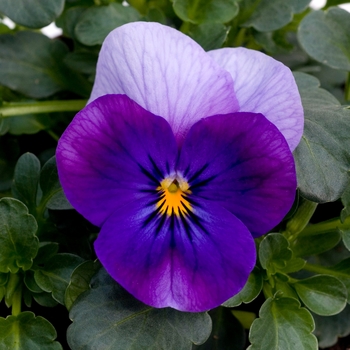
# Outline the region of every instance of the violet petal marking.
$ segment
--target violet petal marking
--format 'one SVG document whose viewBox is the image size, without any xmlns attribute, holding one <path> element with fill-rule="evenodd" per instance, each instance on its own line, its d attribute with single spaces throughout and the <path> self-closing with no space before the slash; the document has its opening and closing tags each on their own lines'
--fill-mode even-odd
<svg viewBox="0 0 350 350">
<path fill-rule="evenodd" d="M 226 70 L 231 73 L 234 83 L 234 90 L 240 106 L 239 111 L 261 113 L 268 119 L 277 126 L 286 139 L 292 152 L 299 143 L 303 132 L 304 116 L 301 100 L 296 83 L 290 69 L 281 63 L 266 55 L 260 52 L 243 48 L 224 48 L 208 52 L 208 54 Z"/>
<path fill-rule="evenodd" d="M 254 266 L 256 257 L 254 241 L 247 228 L 234 215 L 214 203 L 202 201 L 200 207 L 194 206 L 186 212 L 170 215 L 155 212 L 152 196 L 126 205 L 115 211 L 105 222 L 95 243 L 95 249 L 98 257 L 111 276 L 132 294 L 145 303 L 155 307 L 171 307 L 183 311 L 200 312 L 216 307 L 241 290 Z"/>
<path fill-rule="evenodd" d="M 286 141 L 278 129 L 261 114 L 237 112 L 232 114 L 212 116 L 201 120 L 192 127 L 185 140 L 180 154 L 180 158 L 176 167 L 178 172 L 187 180 L 191 193 L 191 199 L 201 203 L 202 199 L 218 204 L 226 208 L 243 222 L 255 237 L 266 233 L 281 221 L 293 204 L 297 185 L 294 161 L 292 154 Z"/>
<path fill-rule="evenodd" d="M 153 193 L 161 180 L 172 173 L 177 155 L 177 146 L 172 132 L 169 125 L 163 118 L 155 116 L 141 107 L 124 95 L 106 95 L 94 101 L 77 114 L 60 139 L 57 150 L 57 163 L 60 181 L 68 199 L 75 208 L 79 212 L 94 224 L 100 226 L 116 210 L 127 203 L 136 201 Z"/>
<path fill-rule="evenodd" d="M 201 118 L 216 114 L 223 114 L 238 111 L 239 107 L 234 93 L 231 75 L 223 69 L 195 42 L 187 36 L 172 28 L 155 23 L 137 22 L 124 25 L 111 32 L 105 40 L 99 55 L 96 77 L 90 101 L 102 95 L 109 94 L 125 94 L 147 110 L 166 119 L 169 123 L 178 141 L 181 141 L 191 125 Z"/>
</svg>

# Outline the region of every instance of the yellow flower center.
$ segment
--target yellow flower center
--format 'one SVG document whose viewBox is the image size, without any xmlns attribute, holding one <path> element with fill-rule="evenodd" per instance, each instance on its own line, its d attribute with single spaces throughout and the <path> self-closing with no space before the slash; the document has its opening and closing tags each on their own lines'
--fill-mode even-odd
<svg viewBox="0 0 350 350">
<path fill-rule="evenodd" d="M 181 214 L 185 216 L 188 211 L 192 211 L 191 205 L 186 198 L 191 192 L 188 184 L 184 179 L 170 178 L 166 178 L 161 181 L 160 185 L 157 189 L 160 194 L 160 199 L 157 203 L 155 207 L 160 208 L 158 213 L 162 214 L 166 214 L 170 217 L 174 213 L 177 217 Z"/>
</svg>

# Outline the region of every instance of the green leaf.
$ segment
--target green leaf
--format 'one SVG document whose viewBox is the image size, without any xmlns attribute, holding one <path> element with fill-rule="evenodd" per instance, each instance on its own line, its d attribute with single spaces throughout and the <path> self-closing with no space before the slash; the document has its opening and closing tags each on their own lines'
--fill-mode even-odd
<svg viewBox="0 0 350 350">
<path fill-rule="evenodd" d="M 294 153 L 296 165 L 299 188 L 303 197 L 315 202 L 327 202 L 337 200 L 345 190 L 349 182 L 349 176 L 348 176 L 350 160 L 350 139 L 348 136 L 350 132 L 350 110 L 343 108 L 335 98 L 331 94 L 324 90 L 319 88 L 319 81 L 314 77 L 301 73 L 295 73 L 295 77 L 301 95 L 305 116 L 304 134 L 300 143 Z"/>
<path fill-rule="evenodd" d="M 259 313 L 259 318 L 254 321 L 251 328 L 249 336 L 251 344 L 247 350 L 284 350 L 288 349 L 309 350 L 318 350 L 316 337 L 311 333 L 314 329 L 314 322 L 310 313 L 304 308 L 300 307 L 299 301 L 291 298 L 278 298 L 276 297 L 267 299 L 262 306 Z"/>
<path fill-rule="evenodd" d="M 33 299 L 40 305 L 46 307 L 53 307 L 59 304 L 58 303 L 56 300 L 53 299 L 51 293 L 43 292 L 41 293 L 36 293 L 32 295 Z"/>
<path fill-rule="evenodd" d="M 243 289 L 237 294 L 222 304 L 222 306 L 229 307 L 234 307 L 238 306 L 242 304 L 242 302 L 247 304 L 254 300 L 260 293 L 262 289 L 263 285 L 263 278 L 260 269 L 256 266 L 250 275 L 247 282 Z"/>
<path fill-rule="evenodd" d="M 15 22 L 21 25 L 32 28 L 40 28 L 48 25 L 56 19 L 63 10 L 64 6 L 64 0 L 47 0 L 43 1 L 33 0 L 19 0 L 15 1 L 11 0 L 2 0 L 0 3 L 0 11 Z"/>
<path fill-rule="evenodd" d="M 42 293 L 43 291 L 38 285 L 35 280 L 34 277 L 34 271 L 30 270 L 27 270 L 24 277 L 24 282 L 27 288 L 33 293 Z"/>
<path fill-rule="evenodd" d="M 80 15 L 75 27 L 75 37 L 82 43 L 90 46 L 102 43 L 106 36 L 115 28 L 127 23 L 140 20 L 140 15 L 132 6 L 124 6 L 118 3 L 112 3 L 107 6 L 100 6 L 90 7 Z"/>
<path fill-rule="evenodd" d="M 97 261 L 85 261 L 76 268 L 71 275 L 71 279 L 65 293 L 65 305 L 69 311 L 70 310 L 74 302 L 80 294 L 90 289 L 90 283 L 91 279 L 101 267 L 101 264 Z"/>
<path fill-rule="evenodd" d="M 57 254 L 59 246 L 58 243 L 52 242 L 40 242 L 38 252 L 34 260 L 32 269 L 40 269 L 40 265 L 45 263 L 50 259 Z"/>
<path fill-rule="evenodd" d="M 344 223 L 344 222 L 349 215 L 350 217 L 350 186 L 348 186 L 344 192 L 341 197 L 342 205 L 343 203 L 344 207 L 341 212 L 340 217 L 342 223 Z"/>
<path fill-rule="evenodd" d="M 220 48 L 225 41 L 228 35 L 228 31 L 227 27 L 222 24 L 212 23 L 205 23 L 198 26 L 195 26 L 189 33 L 193 40 L 194 40 L 203 47 L 203 49 L 207 51 L 215 49 Z"/>
<path fill-rule="evenodd" d="M 296 257 L 305 257 L 320 254 L 329 250 L 336 246 L 339 242 L 341 238 L 341 234 L 337 231 L 332 232 L 322 233 L 316 235 L 302 237 L 298 237 L 293 246 L 293 252 Z"/>
<path fill-rule="evenodd" d="M 88 7 L 82 6 L 75 6 L 73 7 L 68 9 L 64 11 L 64 13 L 57 19 L 56 24 L 58 27 L 62 28 L 63 32 L 64 35 L 73 39 L 76 39 L 74 32 L 75 26 L 77 22 L 79 17 L 87 8 Z"/>
<path fill-rule="evenodd" d="M 0 272 L 6 272 L 17 273 L 20 268 L 27 270 L 32 266 L 33 260 L 37 253 L 38 247 L 38 239 L 35 235 L 38 227 L 35 218 L 29 214 L 26 206 L 21 202 L 15 199 L 9 198 L 2 198 L 0 201 L 0 244 L 1 248 L 0 255 Z"/>
<path fill-rule="evenodd" d="M 2 118 L 1 113 L 0 115 L 0 136 L 4 135 L 9 131 L 10 127 L 10 118 Z"/>
<path fill-rule="evenodd" d="M 324 64 L 334 68 L 350 71 L 350 14 L 346 11 L 337 7 L 324 11 L 316 11 L 312 12 L 305 17 L 300 24 L 298 34 L 299 41 L 304 50 L 314 59 Z"/>
<path fill-rule="evenodd" d="M 283 273 L 285 273 L 287 274 L 299 271 L 305 266 L 306 262 L 304 259 L 300 258 L 292 258 L 292 259 L 287 261 L 286 264 L 286 266 L 282 269 Z"/>
<path fill-rule="evenodd" d="M 331 267 L 330 270 L 334 271 L 334 276 L 340 280 L 346 287 L 348 292 L 348 295 L 350 295 L 350 258 L 348 258 L 343 260 L 334 266 Z M 350 299 L 349 298 L 348 303 L 350 303 Z"/>
<path fill-rule="evenodd" d="M 72 350 L 79 349 L 146 350 L 191 350 L 192 343 L 201 344 L 207 339 L 211 331 L 211 320 L 207 313 L 194 313 L 180 312 L 171 308 L 155 309 L 144 304 L 134 298 L 118 285 L 102 268 L 94 279 L 91 290 L 82 294 L 72 307 L 70 314 L 73 324 L 68 328 L 67 335 L 68 343 Z"/>
<path fill-rule="evenodd" d="M 232 313 L 231 310 L 224 308 L 220 307 L 209 312 L 213 322 L 213 328 L 210 336 L 208 340 L 202 345 L 197 346 L 193 344 L 192 350 L 241 350 L 245 349 L 246 337 L 244 329 L 242 325 Z"/>
<path fill-rule="evenodd" d="M 40 176 L 40 187 L 42 191 L 42 197 L 41 201 L 40 206 L 50 208 L 48 209 L 65 210 L 73 208 L 68 201 L 65 196 L 59 181 L 56 163 L 55 155 L 47 161 L 44 165 L 41 171 Z"/>
<path fill-rule="evenodd" d="M 8 281 L 9 278 L 9 274 L 7 273 L 0 273 L 0 286 L 1 286 L 5 285 Z"/>
<path fill-rule="evenodd" d="M 228 22 L 235 17 L 238 13 L 239 8 L 237 0 L 173 0 L 173 7 L 175 12 L 182 20 L 186 22 L 190 22 L 195 24 L 208 23 L 224 23 Z"/>
<path fill-rule="evenodd" d="M 350 251 L 350 229 L 346 229 L 348 230 L 340 230 L 341 236 L 345 247 Z"/>
<path fill-rule="evenodd" d="M 306 9 L 311 0 L 300 0 L 296 1 L 284 0 L 261 0 L 257 5 L 251 16 L 244 24 L 244 26 L 249 27 L 253 27 L 257 30 L 263 32 L 267 32 L 274 31 L 285 26 L 286 25 L 291 22 L 295 13 L 299 13 Z"/>
<path fill-rule="evenodd" d="M 314 334 L 318 337 L 319 346 L 322 348 L 330 347 L 336 344 L 338 340 L 338 337 L 344 337 L 350 334 L 350 305 L 347 305 L 345 309 L 337 315 L 331 316 L 326 317 L 317 315 L 313 315 L 315 323 L 315 330 Z"/>
<path fill-rule="evenodd" d="M 14 197 L 18 199 L 24 203 L 29 209 L 30 213 L 35 214 L 37 195 L 38 184 L 41 165 L 39 160 L 34 154 L 30 153 L 25 153 L 19 158 L 15 168 L 14 181 L 13 179 L 12 190 Z"/>
<path fill-rule="evenodd" d="M 66 55 L 64 60 L 65 64 L 71 68 L 72 69 L 82 73 L 89 74 L 95 74 L 98 55 L 97 53 L 87 52 L 71 52 Z"/>
<path fill-rule="evenodd" d="M 34 275 L 35 281 L 41 289 L 47 292 L 51 292 L 54 299 L 60 303 L 64 305 L 65 292 L 70 280 L 72 273 L 77 266 L 83 262 L 83 259 L 78 256 L 71 254 L 65 253 L 61 253 L 56 255 L 44 263 L 44 267 L 40 269 L 36 270 Z"/>
<path fill-rule="evenodd" d="M 319 315 L 328 316 L 337 314 L 345 308 L 348 294 L 345 285 L 340 280 L 335 277 L 326 275 L 316 275 L 292 284 L 304 304 L 313 312 Z"/>
<path fill-rule="evenodd" d="M 1 62 L 0 71 L 0 83 L 12 89 L 34 98 L 40 98 L 49 96 L 62 89 L 63 82 L 57 69 L 58 61 L 61 61 L 68 50 L 62 42 L 51 40 L 43 35 L 32 32 L 22 31 L 12 35 L 4 35 L 0 36 L 0 58 Z"/>
<path fill-rule="evenodd" d="M 0 84 L 34 98 L 42 98 L 47 97 L 61 90 L 67 89 L 77 93 L 82 96 L 90 94 L 90 85 L 77 74 L 73 73 L 62 63 L 65 55 L 68 53 L 68 48 L 63 42 L 56 40 L 52 40 L 41 34 L 27 31 L 20 31 L 13 35 L 0 35 Z"/>
<path fill-rule="evenodd" d="M 279 293 L 281 293 L 279 295 L 284 298 L 290 298 L 298 300 L 298 296 L 294 289 L 291 287 L 288 280 L 282 280 L 282 279 L 277 277 L 279 275 L 276 275 L 276 276 L 277 278 L 274 279 L 275 283 L 274 290 Z M 285 277 L 287 276 L 282 275 L 278 277 Z"/>
<path fill-rule="evenodd" d="M 21 313 L 17 316 L 9 316 L 6 318 L 0 318 L 0 349 L 23 350 L 35 350 L 39 349 L 52 350 L 63 350 L 62 346 L 55 339 L 57 335 L 55 330 L 51 323 L 42 317 L 37 317 L 31 312 L 26 311 Z"/>
<path fill-rule="evenodd" d="M 282 269 L 286 266 L 286 262 L 292 258 L 292 252 L 289 247 L 289 243 L 281 234 L 277 233 L 273 233 L 268 235 L 264 238 L 260 244 L 259 249 L 259 259 L 262 267 L 267 270 L 269 274 L 273 274 Z"/>
<path fill-rule="evenodd" d="M 52 120 L 48 114 L 37 114 L 39 115 L 31 114 L 27 115 L 21 115 L 15 116 L 8 118 L 9 124 L 9 128 L 8 132 L 14 135 L 29 134 L 34 134 L 42 130 L 49 129 L 53 123 L 52 124 Z"/>
</svg>

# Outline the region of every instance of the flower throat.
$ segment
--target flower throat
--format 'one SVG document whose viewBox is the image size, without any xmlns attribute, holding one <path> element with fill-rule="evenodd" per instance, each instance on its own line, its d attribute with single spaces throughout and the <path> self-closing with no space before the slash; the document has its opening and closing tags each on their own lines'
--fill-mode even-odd
<svg viewBox="0 0 350 350">
<path fill-rule="evenodd" d="M 173 215 L 180 216 L 180 215 L 185 216 L 188 212 L 193 210 L 189 202 L 186 198 L 191 192 L 188 184 L 185 180 L 181 179 L 173 178 L 168 177 L 161 181 L 160 186 L 156 187 L 159 192 L 160 198 L 156 205 L 158 209 L 160 214 L 165 214 L 169 216 Z"/>
</svg>

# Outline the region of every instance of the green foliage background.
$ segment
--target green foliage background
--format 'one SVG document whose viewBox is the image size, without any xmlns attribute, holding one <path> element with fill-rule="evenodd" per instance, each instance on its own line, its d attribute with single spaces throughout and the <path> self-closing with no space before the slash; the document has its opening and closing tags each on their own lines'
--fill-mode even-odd
<svg viewBox="0 0 350 350">
<path fill-rule="evenodd" d="M 117 0 L 0 0 L 0 13 L 17 23 L 13 30 L 0 21 L 0 298 L 5 311 L 0 318 L 0 349 L 109 349 L 113 350 L 246 349 L 310 350 L 333 345 L 339 337 L 350 334 L 349 302 L 350 284 L 350 180 L 350 14 L 336 6 L 347 1 L 328 0 L 323 10 L 314 11 L 309 8 L 310 0 Z M 109 277 L 96 259 L 91 246 L 99 231 L 78 215 L 66 200 L 59 183 L 54 155 L 57 140 L 76 112 L 84 107 L 92 87 L 99 50 L 106 35 L 115 28 L 131 21 L 154 21 L 174 27 L 193 38 L 206 50 L 242 46 L 264 52 L 283 62 L 294 71 L 305 113 L 305 128 L 302 141 L 294 153 L 298 179 L 298 197 L 292 210 L 274 232 L 256 240 L 259 258 L 256 266 L 243 290 L 220 307 L 207 313 L 185 313 L 170 309 L 154 309 L 137 301 Z M 71 323 L 65 340 L 65 330 L 59 334 L 62 344 L 56 340 L 57 333 L 52 324 L 36 312 L 39 306 L 56 311 L 58 307 L 69 310 Z M 48 39 L 38 30 L 54 21 L 63 31 L 63 35 L 55 39 Z M 317 218 L 314 213 L 321 213 L 327 202 L 327 221 Z"/>
</svg>

